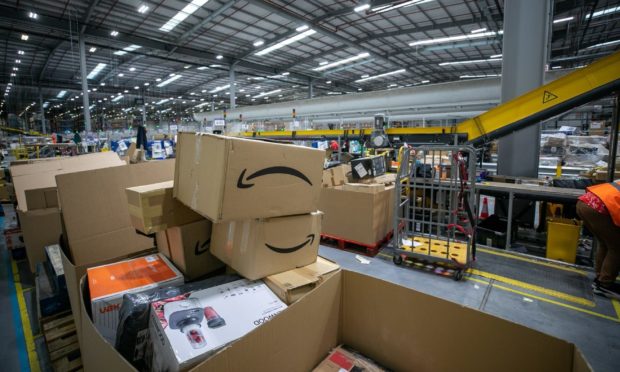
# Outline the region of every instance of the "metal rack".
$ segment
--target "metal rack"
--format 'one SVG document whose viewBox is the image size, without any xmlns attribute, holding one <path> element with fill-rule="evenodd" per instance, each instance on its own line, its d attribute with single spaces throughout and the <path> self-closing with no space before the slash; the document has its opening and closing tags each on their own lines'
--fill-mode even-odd
<svg viewBox="0 0 620 372">
<path fill-rule="evenodd" d="M 469 146 L 439 146 L 427 145 L 405 150 L 397 174 L 395 197 L 394 230 L 393 241 L 394 253 L 393 260 L 398 266 L 407 258 L 427 264 L 441 266 L 457 280 L 461 280 L 464 269 L 469 267 L 475 255 L 475 179 L 476 157 L 474 148 Z"/>
</svg>

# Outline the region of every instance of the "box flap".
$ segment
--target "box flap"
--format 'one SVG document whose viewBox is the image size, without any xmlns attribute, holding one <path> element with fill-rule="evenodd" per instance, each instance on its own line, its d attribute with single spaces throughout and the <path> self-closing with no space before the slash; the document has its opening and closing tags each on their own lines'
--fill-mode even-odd
<svg viewBox="0 0 620 372">
<path fill-rule="evenodd" d="M 277 274 L 269 276 L 264 279 L 266 282 L 270 281 L 281 287 L 289 289 L 293 289 L 315 283 L 319 282 L 323 275 L 330 273 L 339 269 L 339 265 L 321 257 L 317 257 L 317 261 L 309 265 Z"/>
</svg>

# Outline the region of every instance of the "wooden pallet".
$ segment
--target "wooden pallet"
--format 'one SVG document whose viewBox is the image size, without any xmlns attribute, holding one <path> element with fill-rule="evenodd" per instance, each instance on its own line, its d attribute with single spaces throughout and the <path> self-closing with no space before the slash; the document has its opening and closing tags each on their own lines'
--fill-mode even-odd
<svg viewBox="0 0 620 372">
<path fill-rule="evenodd" d="M 82 366 L 81 357 L 73 315 L 68 311 L 61 314 L 41 319 L 41 327 L 46 343 L 51 363 L 55 372 L 67 372 L 82 371 Z"/>
<path fill-rule="evenodd" d="M 346 250 L 361 253 L 367 256 L 373 257 L 377 255 L 382 246 L 392 238 L 393 231 L 390 231 L 384 238 L 373 244 L 367 244 L 348 239 L 343 238 L 334 236 L 327 234 L 321 234 L 321 240 L 329 244 L 330 243 L 334 243 L 336 247 L 342 250 Z"/>
</svg>

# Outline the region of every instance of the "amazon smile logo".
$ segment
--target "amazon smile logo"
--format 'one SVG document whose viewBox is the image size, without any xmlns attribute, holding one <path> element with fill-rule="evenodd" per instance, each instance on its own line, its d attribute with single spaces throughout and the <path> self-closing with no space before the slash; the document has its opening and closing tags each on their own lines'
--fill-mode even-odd
<svg viewBox="0 0 620 372">
<path fill-rule="evenodd" d="M 195 249 L 195 255 L 197 256 L 202 254 L 208 251 L 210 244 L 210 240 L 212 239 L 207 239 L 201 246 L 199 241 L 196 242 Z"/>
<path fill-rule="evenodd" d="M 266 243 L 265 244 L 268 248 L 277 253 L 292 253 L 302 248 L 307 245 L 311 245 L 314 242 L 315 236 L 314 234 L 309 234 L 304 242 L 298 245 L 291 247 L 285 248 L 277 247 L 270 245 Z"/>
<path fill-rule="evenodd" d="M 299 178 L 305 182 L 312 186 L 312 182 L 302 173 L 296 169 L 284 166 L 275 166 L 273 167 L 268 167 L 255 172 L 244 179 L 247 169 L 244 169 L 241 173 L 238 180 L 237 185 L 238 188 L 243 189 L 254 187 L 254 183 L 246 183 L 259 177 L 264 176 L 275 174 L 284 174 Z"/>
</svg>

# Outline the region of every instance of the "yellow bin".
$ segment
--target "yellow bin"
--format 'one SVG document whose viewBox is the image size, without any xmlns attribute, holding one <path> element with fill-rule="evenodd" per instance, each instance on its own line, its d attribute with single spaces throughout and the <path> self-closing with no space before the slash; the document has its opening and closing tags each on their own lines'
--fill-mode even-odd
<svg viewBox="0 0 620 372">
<path fill-rule="evenodd" d="M 575 263 L 578 244 L 582 225 L 581 221 L 561 218 L 552 218 L 548 220 L 547 244 L 546 257 L 550 259 L 558 260 L 570 263 Z"/>
</svg>

